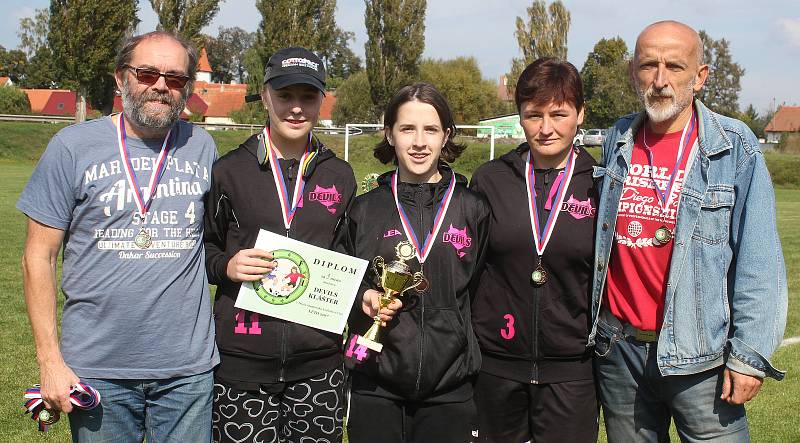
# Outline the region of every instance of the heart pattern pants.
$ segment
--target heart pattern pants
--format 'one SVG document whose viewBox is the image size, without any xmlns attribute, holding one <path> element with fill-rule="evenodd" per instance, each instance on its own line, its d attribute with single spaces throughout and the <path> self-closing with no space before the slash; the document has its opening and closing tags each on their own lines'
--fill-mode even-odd
<svg viewBox="0 0 800 443">
<path fill-rule="evenodd" d="M 340 443 L 342 439 L 342 426 L 344 415 L 344 394 L 345 377 L 343 371 L 338 368 L 315 377 L 286 384 L 285 389 L 279 393 L 261 391 L 243 391 L 217 382 L 214 386 L 212 421 L 213 442 L 221 443 Z"/>
</svg>

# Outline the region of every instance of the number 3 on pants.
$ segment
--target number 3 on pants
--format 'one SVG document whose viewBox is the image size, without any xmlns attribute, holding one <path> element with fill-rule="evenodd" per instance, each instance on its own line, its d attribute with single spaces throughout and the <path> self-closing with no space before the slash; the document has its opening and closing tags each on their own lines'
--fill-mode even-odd
<svg viewBox="0 0 800 443">
<path fill-rule="evenodd" d="M 515 331 L 514 324 L 515 320 L 512 314 L 507 314 L 503 317 L 506 321 L 506 327 L 500 330 L 500 334 L 503 339 L 510 340 L 515 336 Z"/>
</svg>

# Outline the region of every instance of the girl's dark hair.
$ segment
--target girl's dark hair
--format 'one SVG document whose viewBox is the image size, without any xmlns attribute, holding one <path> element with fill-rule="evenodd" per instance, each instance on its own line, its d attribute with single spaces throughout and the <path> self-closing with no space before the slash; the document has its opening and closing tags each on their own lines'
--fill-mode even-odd
<svg viewBox="0 0 800 443">
<path fill-rule="evenodd" d="M 578 113 L 584 105 L 581 77 L 575 66 L 568 62 L 551 57 L 547 57 L 538 59 L 526 67 L 519 77 L 515 90 L 515 101 L 518 113 L 523 102 L 530 101 L 537 105 L 545 105 L 551 102 L 558 104 L 572 104 Z"/>
<path fill-rule="evenodd" d="M 466 145 L 454 143 L 456 128 L 449 105 L 443 96 L 433 85 L 423 82 L 419 82 L 401 88 L 390 101 L 387 107 L 384 118 L 384 126 L 391 129 L 397 121 L 397 116 L 400 106 L 407 102 L 416 101 L 430 105 L 437 111 L 442 127 L 445 132 L 449 129 L 449 134 L 446 143 L 442 149 L 440 159 L 448 163 L 454 161 L 465 149 Z M 395 149 L 388 141 L 384 133 L 384 138 L 374 149 L 373 153 L 374 157 L 384 164 L 396 161 Z"/>
</svg>

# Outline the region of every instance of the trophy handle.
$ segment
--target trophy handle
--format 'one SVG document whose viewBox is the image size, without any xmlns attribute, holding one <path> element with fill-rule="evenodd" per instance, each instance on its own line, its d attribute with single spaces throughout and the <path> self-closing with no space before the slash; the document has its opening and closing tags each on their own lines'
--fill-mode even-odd
<svg viewBox="0 0 800 443">
<path fill-rule="evenodd" d="M 411 289 L 413 289 L 417 287 L 423 282 L 424 278 L 424 276 L 422 272 L 417 271 L 413 275 L 412 280 L 412 284 L 403 289 L 403 293 Z"/>
<path fill-rule="evenodd" d="M 377 256 L 373 259 L 372 264 L 372 266 L 375 273 L 379 278 L 385 268 L 385 264 L 384 259 L 382 256 Z"/>
</svg>

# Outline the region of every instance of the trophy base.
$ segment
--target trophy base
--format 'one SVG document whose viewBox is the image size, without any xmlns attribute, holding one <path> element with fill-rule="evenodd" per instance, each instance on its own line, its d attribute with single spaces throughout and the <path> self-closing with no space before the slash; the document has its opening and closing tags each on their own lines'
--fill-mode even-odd
<svg viewBox="0 0 800 443">
<path fill-rule="evenodd" d="M 359 336 L 356 342 L 358 345 L 362 345 L 375 352 L 379 353 L 382 351 L 383 345 L 380 343 L 369 339 L 362 336 Z"/>
</svg>

